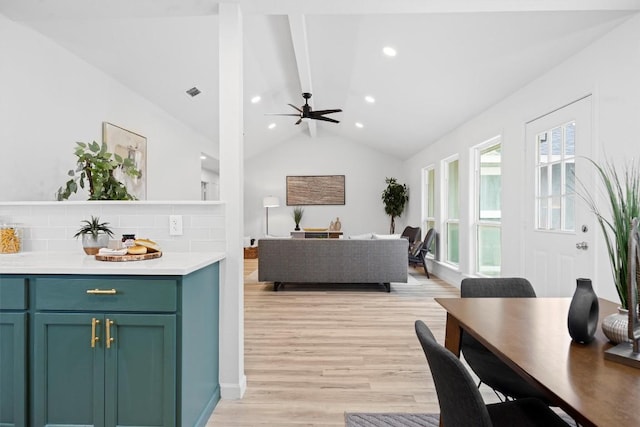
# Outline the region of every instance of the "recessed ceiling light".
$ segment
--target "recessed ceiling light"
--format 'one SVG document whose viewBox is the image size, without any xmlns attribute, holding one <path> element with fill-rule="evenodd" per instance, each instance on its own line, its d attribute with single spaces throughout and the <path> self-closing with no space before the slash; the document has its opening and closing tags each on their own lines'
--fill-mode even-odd
<svg viewBox="0 0 640 427">
<path fill-rule="evenodd" d="M 195 97 L 197 95 L 201 93 L 201 91 L 196 87 L 192 87 L 192 88 L 187 90 L 186 93 L 190 95 L 191 97 Z"/>
<path fill-rule="evenodd" d="M 251 99 L 251 103 L 258 103 L 261 99 L 262 98 L 258 95 L 257 95 L 252 98 Z"/>
<path fill-rule="evenodd" d="M 357 128 L 362 128 L 365 126 L 362 123 L 358 122 L 356 122 L 355 125 Z"/>
<path fill-rule="evenodd" d="M 396 56 L 397 53 L 395 49 L 391 47 L 387 46 L 383 48 L 383 53 L 388 56 L 392 57 Z"/>
<path fill-rule="evenodd" d="M 375 98 L 369 95 L 368 95 L 363 99 L 369 103 L 375 103 Z"/>
<path fill-rule="evenodd" d="M 268 129 L 274 129 L 276 126 L 276 124 L 274 123 L 272 123 L 268 125 Z"/>
<path fill-rule="evenodd" d="M 207 157 L 204 155 L 202 155 L 200 156 L 201 160 L 205 160 Z"/>
</svg>

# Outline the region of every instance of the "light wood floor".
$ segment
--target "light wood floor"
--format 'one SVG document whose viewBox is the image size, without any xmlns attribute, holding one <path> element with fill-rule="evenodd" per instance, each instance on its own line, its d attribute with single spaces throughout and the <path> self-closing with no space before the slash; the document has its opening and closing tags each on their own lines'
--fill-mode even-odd
<svg viewBox="0 0 640 427">
<path fill-rule="evenodd" d="M 421 319 L 429 325 L 439 342 L 444 342 L 445 311 L 434 301 L 434 297 L 460 296 L 457 289 L 436 278 L 427 279 L 422 269 L 409 269 L 410 273 L 419 283 L 393 284 L 391 293 L 385 292 L 382 286 L 354 285 L 317 286 L 287 285 L 284 291 L 273 292 L 271 283 L 257 282 L 257 260 L 245 260 L 245 369 L 248 385 L 244 398 L 236 401 L 223 400 L 219 402 L 207 426 L 344 426 L 344 412 L 439 412 L 436 395 L 425 358 L 414 332 L 414 320 Z"/>
</svg>

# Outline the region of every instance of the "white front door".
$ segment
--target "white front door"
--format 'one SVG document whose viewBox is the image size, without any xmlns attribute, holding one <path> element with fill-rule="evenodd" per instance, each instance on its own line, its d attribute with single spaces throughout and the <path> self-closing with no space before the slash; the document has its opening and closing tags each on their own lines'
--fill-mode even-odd
<svg viewBox="0 0 640 427">
<path fill-rule="evenodd" d="M 584 193 L 583 184 L 587 187 L 589 192 L 593 191 L 595 180 L 595 168 L 583 157 L 591 157 L 592 145 L 591 95 L 530 122 L 526 126 L 526 171 L 525 236 L 526 247 L 524 251 L 525 276 L 531 281 L 539 297 L 569 297 L 573 295 L 577 278 L 595 278 L 595 254 L 592 248 L 597 231 L 595 218 L 578 194 Z"/>
</svg>

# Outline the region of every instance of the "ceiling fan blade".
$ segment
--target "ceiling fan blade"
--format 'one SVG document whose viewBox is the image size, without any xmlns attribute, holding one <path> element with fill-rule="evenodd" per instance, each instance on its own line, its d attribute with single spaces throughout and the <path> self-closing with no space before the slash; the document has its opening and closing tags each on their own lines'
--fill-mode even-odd
<svg viewBox="0 0 640 427">
<path fill-rule="evenodd" d="M 287 113 L 265 113 L 265 115 L 269 115 L 284 116 L 293 116 L 300 117 L 300 114 L 294 113 L 289 114 Z"/>
<path fill-rule="evenodd" d="M 321 116 L 312 116 L 311 119 L 317 120 L 326 121 L 334 123 L 341 123 L 337 120 L 335 120 L 327 117 Z"/>
<path fill-rule="evenodd" d="M 302 110 L 298 107 L 294 105 L 289 103 L 290 104 L 286 104 L 288 105 L 295 109 L 301 113 L 302 113 Z"/>
<path fill-rule="evenodd" d="M 329 109 L 327 110 L 314 110 L 309 113 L 312 115 L 321 115 L 339 112 L 343 112 L 342 111 L 341 109 Z"/>
<path fill-rule="evenodd" d="M 302 121 L 302 118 L 300 118 L 295 124 L 295 125 L 299 125 Z"/>
</svg>

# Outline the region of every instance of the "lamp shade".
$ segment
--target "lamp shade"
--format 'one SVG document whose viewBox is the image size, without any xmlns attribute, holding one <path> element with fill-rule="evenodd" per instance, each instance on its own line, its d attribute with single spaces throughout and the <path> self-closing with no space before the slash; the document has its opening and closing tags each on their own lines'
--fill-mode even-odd
<svg viewBox="0 0 640 427">
<path fill-rule="evenodd" d="M 263 198 L 263 207 L 267 208 L 268 207 L 279 207 L 279 201 L 278 197 L 272 196 L 268 196 Z"/>
</svg>

